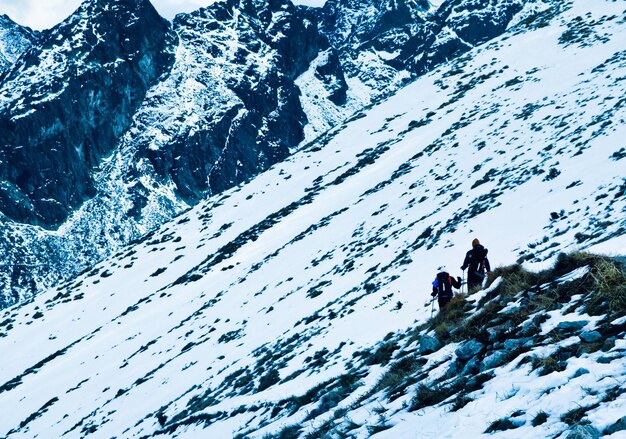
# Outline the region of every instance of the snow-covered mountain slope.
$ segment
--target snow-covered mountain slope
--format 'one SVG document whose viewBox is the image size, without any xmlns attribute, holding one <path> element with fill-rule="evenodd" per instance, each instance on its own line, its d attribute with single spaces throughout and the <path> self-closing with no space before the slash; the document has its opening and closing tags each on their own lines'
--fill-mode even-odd
<svg viewBox="0 0 626 439">
<path fill-rule="evenodd" d="M 319 100 L 320 86 L 311 74 L 303 76 L 299 82 L 308 114 L 317 115 L 306 129 L 312 136 L 331 127 L 350 111 L 383 99 L 410 81 L 444 62 L 459 56 L 476 46 L 504 32 L 513 20 L 520 20 L 530 13 L 547 8 L 549 4 L 542 1 L 494 0 L 477 2 L 464 0 L 454 0 L 443 2 L 431 2 L 419 0 L 328 0 L 321 9 L 315 9 L 310 12 L 320 23 L 320 29 L 338 54 L 347 81 L 346 102 L 335 106 L 324 100 L 323 112 L 314 105 Z"/>
<path fill-rule="evenodd" d="M 581 0 L 565 3 L 524 20 L 500 38 L 423 77 L 380 104 L 365 110 L 306 148 L 247 183 L 204 202 L 80 276 L 2 314 L 0 321 L 0 350 L 6 360 L 0 364 L 0 431 L 7 437 L 151 437 L 265 437 L 320 437 L 324 434 L 365 437 L 392 426 L 381 437 L 414 437 L 416 430 L 439 437 L 478 436 L 484 432 L 516 428 L 515 437 L 565 437 L 570 426 L 583 418 L 598 429 L 617 429 L 626 404 L 620 385 L 625 377 L 622 300 L 596 302 L 594 281 L 606 279 L 609 286 L 621 277 L 587 259 L 555 269 L 551 276 L 511 283 L 515 270 L 501 270 L 502 278 L 461 310 L 497 319 L 494 340 L 471 331 L 459 332 L 444 347 L 414 352 L 432 311 L 424 306 L 436 268 L 446 263 L 454 276 L 473 237 L 482 239 L 495 266 L 522 260 L 536 267 L 548 265 L 558 252 L 622 242 L 625 233 L 626 183 L 624 179 L 624 91 L 626 18 L 621 4 L 603 0 L 600 5 Z M 453 413 L 445 400 L 428 401 L 424 391 L 434 384 L 453 398 L 461 384 L 466 391 Z M 390 399 L 380 378 L 399 369 L 409 369 L 400 394 Z M 450 383 L 447 373 L 474 380 Z M 598 345 L 596 336 L 593 330 L 613 343 Z M 580 350 L 573 343 L 581 337 L 587 340 Z"/>
<path fill-rule="evenodd" d="M 0 158 L 0 210 L 7 217 L 0 225 L 2 256 L 0 307 L 13 304 L 86 268 L 201 200 L 207 193 L 217 193 L 251 178 L 365 106 L 382 99 L 413 77 L 502 32 L 520 7 L 518 2 L 494 1 L 480 3 L 458 0 L 434 8 L 423 2 L 335 2 L 322 9 L 295 7 L 290 1 L 221 1 L 190 14 L 178 15 L 171 30 L 147 1 L 87 1 L 63 23 L 46 33 L 41 43 L 1 81 L 0 129 L 4 135 Z"/>
<path fill-rule="evenodd" d="M 36 290 L 88 267 L 130 241 L 139 237 L 198 201 L 206 191 L 219 192 L 250 177 L 289 155 L 289 146 L 300 143 L 305 116 L 299 104 L 294 79 L 321 48 L 328 49 L 328 44 L 316 34 L 313 24 L 305 28 L 290 2 L 274 2 L 271 7 L 261 2 L 220 2 L 191 14 L 182 14 L 175 20 L 174 27 L 179 42 L 171 70 L 150 88 L 115 150 L 90 174 L 96 195 L 84 203 L 54 232 L 9 221 L 0 228 L 0 243 L 7 266 L 4 285 L 11 295 L 4 300 L 11 305 Z"/>
<path fill-rule="evenodd" d="M 0 77 L 15 63 L 17 59 L 31 47 L 38 39 L 39 33 L 25 27 L 19 25 L 13 21 L 6 15 L 0 15 Z"/>
<path fill-rule="evenodd" d="M 32 175 L 57 183 L 43 186 L 63 196 L 88 192 L 91 197 L 74 212 L 63 199 L 59 205 L 69 217 L 57 230 L 50 231 L 17 222 L 4 222 L 0 232 L 4 238 L 0 244 L 6 247 L 5 302 L 9 304 L 86 267 L 195 203 L 207 192 L 219 192 L 249 178 L 287 156 L 290 148 L 300 142 L 306 117 L 300 105 L 294 80 L 321 49 L 328 50 L 328 42 L 316 32 L 315 24 L 301 20 L 291 2 L 220 2 L 191 14 L 180 14 L 173 24 L 178 43 L 175 51 L 168 42 L 165 52 L 172 50 L 173 64 L 160 80 L 154 81 L 149 91 L 138 90 L 128 94 L 144 96 L 124 130 L 114 140 L 106 136 L 94 136 L 108 148 L 105 156 L 90 154 L 98 160 L 62 159 L 59 166 L 51 168 L 63 177 L 36 172 Z M 84 21 L 102 27 L 103 15 L 109 14 L 123 24 L 128 22 L 127 13 L 139 18 L 143 25 L 134 25 L 139 35 L 128 35 L 134 39 L 142 38 L 141 31 L 152 21 L 163 24 L 154 11 L 149 15 L 137 5 L 120 0 L 121 13 L 115 8 L 105 10 L 103 2 L 88 1 L 68 20 L 53 30 L 48 40 L 57 42 L 56 34 L 71 33 L 80 41 Z M 71 124 L 86 121 L 87 128 L 98 131 L 100 127 L 90 125 L 96 118 L 82 118 L 80 110 L 77 119 L 62 121 L 63 132 L 73 137 L 68 149 L 81 138 Z M 48 88 L 50 74 L 35 63 L 31 69 L 41 73 L 42 82 L 25 73 L 14 76 Z M 81 57 L 55 49 L 48 51 L 58 59 L 73 62 L 82 69 Z M 34 164 L 20 156 L 11 158 L 22 168 L 43 166 L 39 155 L 29 155 Z M 5 181 L 4 188 L 13 194 L 7 198 L 19 205 L 19 190 Z M 120 54 L 106 47 L 99 50 L 101 57 L 119 58 Z M 39 200 L 34 192 L 28 195 L 47 205 L 59 198 L 58 194 Z M 91 99 L 92 91 L 81 87 L 77 98 Z M 120 104 L 98 93 L 105 106 Z M 17 79 L 9 78 L 4 87 L 13 91 Z M 18 137 L 26 131 L 9 126 L 8 131 Z M 120 111 L 111 108 L 110 115 L 121 121 Z M 48 96 L 55 103 L 76 112 L 58 99 Z M 34 131 L 39 129 L 32 120 L 24 123 Z M 15 218 L 5 202 L 4 213 Z M 37 120 L 37 108 L 28 113 Z M 12 101 L 7 98 L 7 108 L 13 109 Z M 94 69 L 102 68 L 101 63 L 93 62 Z M 7 161 L 7 169 L 15 170 Z"/>
</svg>

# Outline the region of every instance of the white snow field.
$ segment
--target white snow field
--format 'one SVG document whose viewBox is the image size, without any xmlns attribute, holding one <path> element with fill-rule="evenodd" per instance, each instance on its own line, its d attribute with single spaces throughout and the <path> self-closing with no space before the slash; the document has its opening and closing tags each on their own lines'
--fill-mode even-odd
<svg viewBox="0 0 626 439">
<path fill-rule="evenodd" d="M 318 410 L 324 398 L 305 398 L 308 391 L 353 369 L 362 351 L 376 346 L 390 333 L 401 334 L 429 319 L 430 281 L 443 263 L 455 277 L 474 236 L 488 248 L 493 266 L 523 260 L 529 268 L 549 267 L 557 254 L 599 245 L 621 256 L 626 232 L 626 49 L 626 3 L 619 1 L 562 1 L 516 25 L 502 37 L 429 74 L 335 128 L 285 161 L 244 185 L 207 200 L 90 271 L 0 315 L 0 436 L 9 438 L 136 437 L 167 436 L 197 438 L 264 437 L 298 424 L 300 436 L 313 435 L 325 422 L 352 423 L 348 434 L 362 439 L 378 432 L 376 438 L 480 438 L 492 422 L 509 415 L 519 424 L 515 430 L 495 432 L 492 437 L 566 437 L 567 426 L 560 415 L 578 407 L 598 403 L 585 414 L 594 427 L 603 430 L 626 414 L 626 397 L 621 393 L 604 403 L 601 395 L 626 381 L 625 341 L 619 338 L 611 350 L 572 358 L 565 369 L 541 377 L 519 358 L 493 369 L 493 376 L 466 406 L 453 412 L 447 403 L 409 412 L 411 392 L 390 402 L 381 390 L 362 399 L 386 371 L 377 363 L 363 369 L 347 395 L 337 391 L 331 410 Z M 432 366 L 425 383 L 442 374 L 455 355 L 455 343 L 424 357 Z M 600 318 L 562 309 L 552 312 L 542 328 L 547 333 L 561 321 L 583 320 L 590 331 Z M 532 348 L 535 355 L 546 355 L 575 341 L 573 337 Z M 530 420 L 542 410 L 548 415 L 546 422 L 533 427 Z M 562 282 L 573 282 L 587 272 L 580 269 Z M 288 407 L 284 401 L 293 396 L 302 398 Z M 609 437 L 625 437 L 623 430 Z"/>
</svg>

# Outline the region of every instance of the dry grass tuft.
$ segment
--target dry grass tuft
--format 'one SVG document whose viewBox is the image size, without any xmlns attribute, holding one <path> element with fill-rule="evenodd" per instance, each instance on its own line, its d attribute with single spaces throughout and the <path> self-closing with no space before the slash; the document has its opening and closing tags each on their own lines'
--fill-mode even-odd
<svg viewBox="0 0 626 439">
<path fill-rule="evenodd" d="M 593 289 L 587 302 L 586 306 L 586 310 L 589 314 L 594 315 L 608 314 L 612 317 L 624 315 L 626 312 L 626 273 L 623 265 L 616 261 L 608 259 L 600 259 L 592 268 L 589 275 L 593 280 Z"/>
</svg>

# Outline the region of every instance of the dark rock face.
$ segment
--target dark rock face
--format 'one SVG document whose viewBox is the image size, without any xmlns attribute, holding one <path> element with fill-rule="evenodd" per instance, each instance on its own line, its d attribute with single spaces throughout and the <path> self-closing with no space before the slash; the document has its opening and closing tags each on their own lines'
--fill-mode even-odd
<svg viewBox="0 0 626 439">
<path fill-rule="evenodd" d="M 333 46 L 341 47 L 351 42 L 361 43 L 359 49 L 374 48 L 391 52 L 407 41 L 401 38 L 408 35 L 425 24 L 422 13 L 429 9 L 429 3 L 424 0 L 373 0 L 369 1 L 349 0 L 328 0 L 322 9 L 323 23 L 322 30 L 329 38 Z"/>
<path fill-rule="evenodd" d="M 339 57 L 336 51 L 332 50 L 328 52 L 328 56 L 320 62 L 315 71 L 315 76 L 324 83 L 325 88 L 329 91 L 329 99 L 334 105 L 341 106 L 345 104 L 347 100 L 347 94 L 348 88 Z"/>
<path fill-rule="evenodd" d="M 226 79 L 224 86 L 235 98 L 223 108 L 221 117 L 206 120 L 207 124 L 200 124 L 191 136 L 180 136 L 170 147 L 155 152 L 144 151 L 161 177 L 171 176 L 184 199 L 195 202 L 207 188 L 214 193 L 223 191 L 251 177 L 288 156 L 290 147 L 297 145 L 303 138 L 303 126 L 307 120 L 299 101 L 299 92 L 294 83 L 295 78 L 309 67 L 309 63 L 328 45 L 312 23 L 306 27 L 292 3 L 280 0 L 269 2 L 232 0 L 216 3 L 210 7 L 175 19 L 174 26 L 184 45 L 204 48 L 209 58 L 197 59 L 198 65 L 225 62 L 239 64 L 244 74 L 235 74 Z M 228 35 L 227 28 L 235 28 L 237 49 L 235 53 L 228 53 L 229 47 L 205 38 L 206 34 L 219 30 L 222 35 Z M 237 23 L 232 22 L 238 11 L 243 12 Z M 269 68 L 260 68 L 260 62 L 267 62 Z M 205 78 L 210 82 L 215 82 L 216 78 Z"/>
<path fill-rule="evenodd" d="M 160 17 L 148 1 L 120 0 L 112 1 L 94 0 L 83 4 L 75 14 L 46 34 L 36 50 L 30 51 L 17 68 L 10 71 L 3 81 L 0 93 L 4 101 L 0 109 L 0 130 L 3 134 L 0 145 L 0 178 L 3 182 L 0 192 L 0 211 L 13 220 L 50 227 L 58 225 L 64 221 L 70 212 L 95 194 L 91 171 L 101 158 L 112 151 L 120 135 L 126 130 L 133 115 L 151 84 L 166 71 L 172 60 L 169 48 L 176 40 L 167 22 Z"/>
<path fill-rule="evenodd" d="M 451 0 L 443 3 L 437 11 L 430 11 L 429 2 L 421 0 L 371 0 L 366 2 L 350 0 L 328 0 L 320 13 L 321 28 L 335 49 L 341 52 L 343 64 L 347 71 L 367 82 L 374 78 L 379 81 L 385 77 L 400 84 L 437 66 L 504 32 L 512 19 L 523 7 L 521 0 Z M 373 54 L 364 66 L 361 56 L 366 50 Z M 396 74 L 404 71 L 409 73 L 398 81 Z M 380 92 L 386 91 L 381 82 Z M 397 86 L 392 83 L 389 88 Z"/>
<path fill-rule="evenodd" d="M 156 133 L 124 139 L 123 144 L 133 147 L 133 158 L 127 162 L 144 164 L 143 169 L 134 166 L 127 170 L 129 181 L 145 173 L 145 164 L 149 164 L 155 181 L 162 185 L 171 180 L 175 186 L 175 196 L 192 205 L 208 192 L 219 193 L 250 178 L 287 157 L 291 148 L 303 141 L 303 127 L 307 121 L 299 99 L 299 91 L 294 81 L 321 51 L 328 49 L 328 41 L 320 35 L 314 22 L 303 20 L 298 9 L 286 0 L 269 2 L 241 0 L 219 2 L 190 14 L 179 15 L 174 21 L 174 28 L 180 39 L 178 50 L 179 58 L 172 68 L 169 77 L 157 87 L 167 92 L 150 95 L 140 110 L 131 132 L 147 132 L 158 126 Z M 139 186 L 134 196 L 134 214 L 139 217 L 151 194 Z M 163 133 L 176 133 L 162 141 Z"/>
<path fill-rule="evenodd" d="M 429 5 L 426 0 L 374 0 L 366 1 L 344 0 L 328 0 L 321 10 L 314 12 L 319 15 L 321 32 L 329 39 L 332 46 L 339 54 L 342 67 L 348 77 L 357 78 L 371 89 L 375 95 L 392 91 L 408 79 L 407 75 L 402 72 L 406 70 L 406 63 L 394 60 L 407 44 L 416 36 L 423 36 L 428 33 L 426 15 Z"/>
<path fill-rule="evenodd" d="M 0 82 L 2 77 L 15 63 L 20 56 L 21 56 L 37 42 L 39 38 L 39 33 L 28 28 L 20 25 L 14 22 L 6 15 L 0 15 Z"/>
<path fill-rule="evenodd" d="M 524 2 L 517 0 L 480 0 L 476 1 L 460 0 L 454 0 L 443 3 L 429 24 L 429 31 L 427 37 L 416 36 L 408 45 L 419 45 L 423 43 L 421 53 L 416 56 L 406 49 L 399 58 L 410 65 L 414 74 L 422 74 L 441 64 L 468 51 L 473 47 L 483 43 L 503 33 L 516 14 L 522 10 Z M 417 42 L 412 41 L 417 37 Z"/>
</svg>

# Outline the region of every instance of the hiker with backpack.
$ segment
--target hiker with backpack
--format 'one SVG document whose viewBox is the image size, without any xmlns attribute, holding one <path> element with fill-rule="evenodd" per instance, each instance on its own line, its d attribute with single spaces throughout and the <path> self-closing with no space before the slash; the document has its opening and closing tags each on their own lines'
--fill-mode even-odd
<svg viewBox="0 0 626 439">
<path fill-rule="evenodd" d="M 470 292 L 477 287 L 482 286 L 483 281 L 487 274 L 491 272 L 489 260 L 487 258 L 488 250 L 480 244 L 479 239 L 474 239 L 472 242 L 472 249 L 466 253 L 465 259 L 461 268 L 463 271 L 468 269 L 468 273 L 467 282 L 468 292 Z"/>
<path fill-rule="evenodd" d="M 433 290 L 431 294 L 433 298 L 437 297 L 440 311 L 449 303 L 453 297 L 453 292 L 452 288 L 459 289 L 461 286 L 461 278 L 459 277 L 455 278 L 449 275 L 448 271 L 445 271 L 445 267 L 440 267 L 439 272 L 436 276 L 435 280 L 432 282 Z"/>
</svg>

